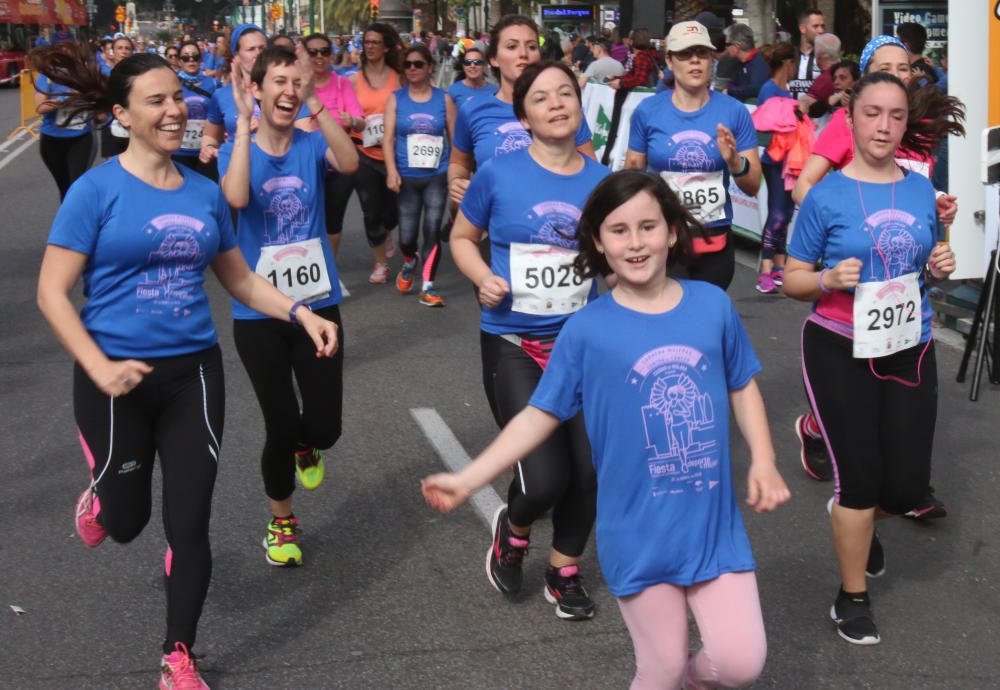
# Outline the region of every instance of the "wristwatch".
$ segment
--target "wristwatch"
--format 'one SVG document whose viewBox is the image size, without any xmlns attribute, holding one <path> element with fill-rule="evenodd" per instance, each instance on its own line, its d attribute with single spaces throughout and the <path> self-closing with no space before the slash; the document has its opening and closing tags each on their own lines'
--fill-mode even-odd
<svg viewBox="0 0 1000 690">
<path fill-rule="evenodd" d="M 302 301 L 296 301 L 292 306 L 289 311 L 289 320 L 292 325 L 297 327 L 301 327 L 301 324 L 296 316 L 296 312 L 299 307 L 305 307 L 311 311 L 311 309 L 308 304 Z"/>
<path fill-rule="evenodd" d="M 749 171 L 750 166 L 748 158 L 745 156 L 741 156 L 742 162 L 742 166 L 739 172 L 735 173 L 731 172 L 732 177 L 737 178 L 741 177 L 746 175 Z"/>
</svg>

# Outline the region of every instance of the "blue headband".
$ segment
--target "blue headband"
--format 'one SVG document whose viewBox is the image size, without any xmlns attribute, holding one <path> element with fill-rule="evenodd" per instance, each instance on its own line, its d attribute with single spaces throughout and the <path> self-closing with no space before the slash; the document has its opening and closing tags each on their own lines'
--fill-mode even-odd
<svg viewBox="0 0 1000 690">
<path fill-rule="evenodd" d="M 859 65 L 862 76 L 866 73 L 869 64 L 875 52 L 880 48 L 887 45 L 895 45 L 901 47 L 908 55 L 908 50 L 901 40 L 895 37 L 886 35 L 879 35 L 867 43 L 860 56 L 860 63 Z"/>
<path fill-rule="evenodd" d="M 248 31 L 256 31 L 266 35 L 266 34 L 260 26 L 253 24 L 241 24 L 234 29 L 231 35 L 230 42 L 231 52 L 234 56 L 238 49 L 239 38 Z"/>
</svg>

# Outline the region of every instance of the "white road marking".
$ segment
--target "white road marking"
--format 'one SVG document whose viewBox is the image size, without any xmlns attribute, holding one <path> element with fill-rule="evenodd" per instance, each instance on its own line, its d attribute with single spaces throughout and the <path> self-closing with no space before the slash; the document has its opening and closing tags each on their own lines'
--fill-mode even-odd
<svg viewBox="0 0 1000 690">
<path fill-rule="evenodd" d="M 338 278 L 339 285 L 342 293 L 342 297 L 350 297 L 351 293 L 348 290 L 343 281 Z"/>
<path fill-rule="evenodd" d="M 409 411 L 448 469 L 453 472 L 459 471 L 470 463 L 470 457 L 437 411 L 431 408 L 414 408 Z M 492 519 L 497 510 L 504 502 L 492 487 L 488 486 L 471 496 L 470 503 L 488 528 L 492 528 Z"/>
<path fill-rule="evenodd" d="M 35 143 L 35 139 L 29 135 L 22 131 L 13 139 L 6 143 L 0 148 L 0 152 L 7 154 L 0 160 L 0 169 L 2 169 L 15 159 L 19 154 Z M 27 141 L 25 141 L 11 152 L 7 153 L 5 147 L 25 136 L 27 136 Z"/>
</svg>

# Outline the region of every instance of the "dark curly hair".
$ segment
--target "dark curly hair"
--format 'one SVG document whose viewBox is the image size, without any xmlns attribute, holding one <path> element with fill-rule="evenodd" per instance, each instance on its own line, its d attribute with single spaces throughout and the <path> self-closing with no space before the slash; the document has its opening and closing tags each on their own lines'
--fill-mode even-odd
<svg viewBox="0 0 1000 690">
<path fill-rule="evenodd" d="M 655 174 L 636 169 L 627 169 L 612 174 L 602 180 L 594 189 L 585 203 L 577 229 L 579 252 L 574 262 L 574 270 L 585 279 L 612 273 L 606 257 L 598 248 L 601 226 L 610 214 L 640 193 L 647 192 L 655 199 L 669 227 L 676 233 L 677 241 L 669 251 L 668 266 L 689 261 L 693 256 L 692 237 L 705 238 L 704 230 L 689 211 L 685 209 L 664 180 Z"/>
</svg>

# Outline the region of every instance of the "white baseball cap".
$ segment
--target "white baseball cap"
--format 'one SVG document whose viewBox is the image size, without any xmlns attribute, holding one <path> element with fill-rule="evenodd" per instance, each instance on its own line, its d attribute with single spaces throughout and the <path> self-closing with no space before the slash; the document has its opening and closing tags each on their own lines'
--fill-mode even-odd
<svg viewBox="0 0 1000 690">
<path fill-rule="evenodd" d="M 697 21 L 685 21 L 675 24 L 671 29 L 667 38 L 667 52 L 680 52 L 693 47 L 705 47 L 714 51 L 715 47 L 705 26 Z"/>
</svg>

